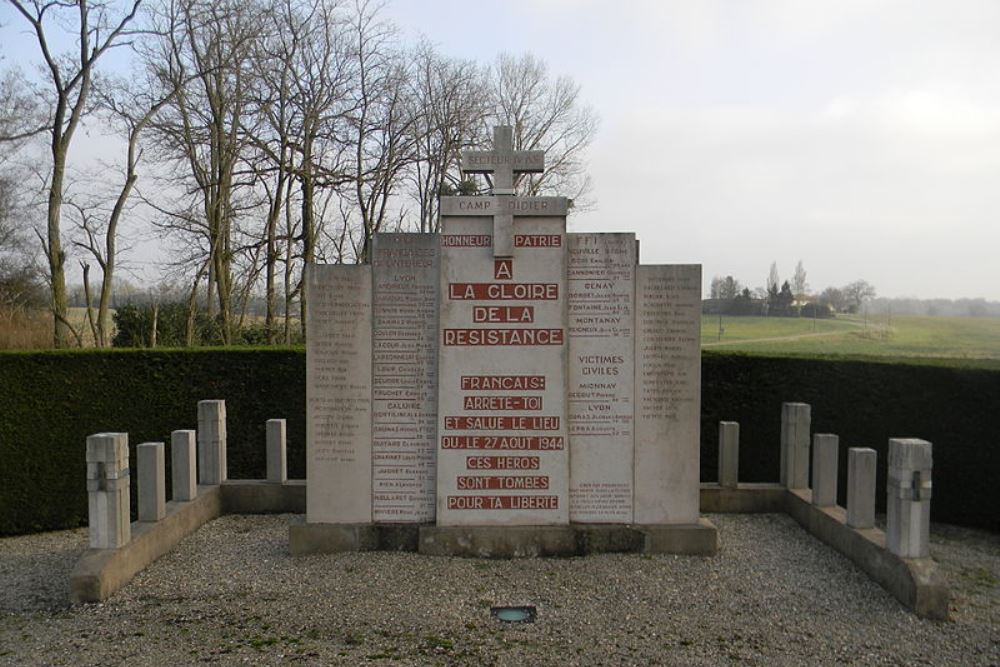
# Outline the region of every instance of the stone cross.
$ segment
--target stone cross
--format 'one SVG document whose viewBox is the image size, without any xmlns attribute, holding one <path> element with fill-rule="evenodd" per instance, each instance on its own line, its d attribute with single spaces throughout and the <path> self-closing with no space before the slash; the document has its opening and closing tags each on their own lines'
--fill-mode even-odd
<svg viewBox="0 0 1000 667">
<path fill-rule="evenodd" d="M 499 126 L 494 128 L 494 149 L 490 151 L 462 151 L 461 169 L 465 173 L 492 174 L 493 192 L 497 200 L 496 212 L 493 217 L 493 247 L 494 257 L 511 257 L 513 253 L 513 217 L 511 205 L 514 194 L 514 178 L 516 174 L 527 173 L 542 173 L 544 169 L 544 150 L 518 151 L 513 150 L 512 130 L 511 126 Z"/>
</svg>

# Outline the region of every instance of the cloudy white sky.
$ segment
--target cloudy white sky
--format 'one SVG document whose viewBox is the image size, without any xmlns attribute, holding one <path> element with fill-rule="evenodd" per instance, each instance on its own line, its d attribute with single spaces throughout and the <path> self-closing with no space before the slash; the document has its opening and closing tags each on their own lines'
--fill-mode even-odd
<svg viewBox="0 0 1000 667">
<path fill-rule="evenodd" d="M 801 258 L 814 289 L 865 278 L 884 296 L 1000 297 L 1000 2 L 986 1 L 715 1 L 556 0 L 396 1 L 389 12 L 410 35 L 424 34 L 451 55 L 490 61 L 499 51 L 532 52 L 548 62 L 553 73 L 573 76 L 602 122 L 589 156 L 598 208 L 571 221 L 572 230 L 634 230 L 642 238 L 643 262 L 701 262 L 707 286 L 710 276 L 730 274 L 751 285 L 763 285 L 772 260 L 785 279 Z"/>
<path fill-rule="evenodd" d="M 409 39 L 424 35 L 449 55 L 489 62 L 500 52 L 531 52 L 548 62 L 552 75 L 568 74 L 581 84 L 583 97 L 602 119 L 589 155 L 597 209 L 571 219 L 571 231 L 634 230 L 642 241 L 643 263 L 703 263 L 706 289 L 711 276 L 730 274 L 752 287 L 764 284 L 772 260 L 786 279 L 802 259 L 813 289 L 866 278 L 884 296 L 1000 298 L 1000 1 L 841 0 L 658 0 L 393 0 L 386 11 Z M 35 56 L 34 45 L 14 32 L 13 18 L 5 7 L 0 35 L 8 62 Z M 101 142 L 94 137 L 81 139 L 85 151 Z"/>
</svg>

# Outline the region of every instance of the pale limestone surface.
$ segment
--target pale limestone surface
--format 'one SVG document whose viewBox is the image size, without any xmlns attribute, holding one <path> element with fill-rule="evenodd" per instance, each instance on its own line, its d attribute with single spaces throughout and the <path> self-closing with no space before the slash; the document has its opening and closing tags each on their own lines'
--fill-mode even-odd
<svg viewBox="0 0 1000 667">
<path fill-rule="evenodd" d="M 514 226 L 514 253 L 508 264 L 497 263 L 490 241 L 494 220 L 483 217 L 447 217 L 442 218 L 441 285 L 438 422 L 437 521 L 439 525 L 550 525 L 567 523 L 569 463 L 566 422 L 566 284 L 565 219 L 561 216 L 545 218 L 519 217 Z M 524 247 L 525 238 L 551 240 L 549 245 Z M 479 381 L 517 385 L 473 385 Z"/>
<path fill-rule="evenodd" d="M 370 523 L 372 519 L 371 452 L 372 426 L 372 273 L 369 265 L 308 265 L 306 280 L 310 307 L 307 319 L 307 441 L 306 454 L 307 476 L 307 520 L 311 523 Z"/>
<path fill-rule="evenodd" d="M 887 495 L 887 511 L 886 544 L 890 552 L 905 558 L 924 558 L 929 552 L 930 509 L 932 482 L 932 444 L 924 440 L 908 438 L 894 438 L 889 440 Z"/>
<path fill-rule="evenodd" d="M 203 400 L 198 402 L 198 428 L 197 432 L 198 448 L 198 465 L 199 483 L 205 485 L 216 485 L 227 479 L 226 442 L 227 437 L 226 424 L 226 408 L 224 400 Z"/>
<path fill-rule="evenodd" d="M 719 425 L 718 481 L 720 486 L 727 488 L 736 488 L 738 484 L 739 452 L 739 422 L 721 421 Z"/>
<path fill-rule="evenodd" d="M 583 523 L 631 523 L 633 518 L 634 419 L 635 399 L 635 280 L 636 254 L 635 234 L 594 233 L 590 234 L 567 234 L 568 270 L 567 282 L 569 347 L 568 364 L 568 427 L 570 447 L 570 521 Z"/>
<path fill-rule="evenodd" d="M 176 430 L 171 433 L 172 490 L 172 501 L 191 501 L 197 496 L 197 477 L 196 430 Z"/>
<path fill-rule="evenodd" d="M 699 514 L 700 479 L 699 474 L 701 371 L 700 337 L 701 293 L 701 265 L 639 265 L 636 274 L 636 358 L 635 472 L 634 476 L 635 500 L 634 519 L 637 524 L 684 524 L 697 522 Z"/>
<path fill-rule="evenodd" d="M 436 510 L 437 396 L 438 320 L 440 253 L 440 239 L 436 234 L 381 233 L 374 236 L 373 271 L 374 290 L 373 351 L 373 431 L 372 449 L 373 518 L 375 522 L 402 523 L 433 522 Z"/>
<path fill-rule="evenodd" d="M 783 403 L 781 417 L 780 468 L 780 483 L 788 489 L 805 489 L 809 487 L 811 407 L 804 403 Z"/>
<path fill-rule="evenodd" d="M 819 507 L 833 506 L 837 504 L 837 489 L 839 450 L 839 436 L 832 434 L 813 434 L 812 461 L 812 504 Z"/>
<path fill-rule="evenodd" d="M 286 419 L 269 419 L 266 423 L 266 480 L 272 483 L 284 483 L 287 479 L 287 466 Z"/>
<path fill-rule="evenodd" d="M 849 448 L 848 453 L 847 505 L 847 525 L 853 528 L 865 529 L 874 527 L 875 512 L 876 472 L 877 452 L 872 448 Z"/>
<path fill-rule="evenodd" d="M 137 465 L 138 469 L 137 482 L 137 520 L 145 522 L 153 522 L 161 520 L 166 515 L 165 462 L 165 444 L 161 442 L 140 443 L 137 447 Z"/>
<path fill-rule="evenodd" d="M 525 151 L 513 149 L 513 128 L 509 126 L 496 126 L 494 130 L 494 148 L 489 151 L 477 151 L 467 150 L 462 152 L 461 165 L 463 173 L 478 173 L 492 175 L 492 191 L 499 210 L 493 216 L 493 257 L 512 257 L 514 253 L 513 212 L 504 209 L 506 205 L 516 204 L 520 201 L 514 198 L 514 182 L 517 175 L 523 173 L 542 173 L 544 169 L 544 151 L 538 150 Z"/>
<path fill-rule="evenodd" d="M 131 535 L 130 522 L 130 483 L 128 433 L 99 433 L 87 437 L 86 449 L 87 471 L 88 511 L 90 534 L 90 547 L 96 549 L 113 549 L 128 544 Z"/>
</svg>

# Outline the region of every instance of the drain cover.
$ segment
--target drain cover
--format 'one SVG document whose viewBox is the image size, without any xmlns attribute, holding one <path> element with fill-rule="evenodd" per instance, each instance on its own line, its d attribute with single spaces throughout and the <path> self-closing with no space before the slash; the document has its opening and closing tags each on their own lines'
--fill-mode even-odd
<svg viewBox="0 0 1000 667">
<path fill-rule="evenodd" d="M 535 606 L 498 606 L 491 608 L 491 615 L 501 622 L 508 623 L 534 623 L 537 613 Z"/>
</svg>

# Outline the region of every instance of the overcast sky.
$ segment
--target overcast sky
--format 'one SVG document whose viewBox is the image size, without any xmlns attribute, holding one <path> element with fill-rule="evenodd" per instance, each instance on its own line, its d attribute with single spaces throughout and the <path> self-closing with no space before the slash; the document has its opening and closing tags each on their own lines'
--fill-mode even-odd
<svg viewBox="0 0 1000 667">
<path fill-rule="evenodd" d="M 884 296 L 1000 298 L 1000 35 L 1000 1 L 808 1 L 462 0 L 394 0 L 386 9 L 408 40 L 424 35 L 445 54 L 489 62 L 500 52 L 532 52 L 547 62 L 553 75 L 567 74 L 582 85 L 582 96 L 602 120 L 589 156 L 597 209 L 571 218 L 570 231 L 635 231 L 641 240 L 643 263 L 703 263 L 706 289 L 712 276 L 730 274 L 752 287 L 764 284 L 772 260 L 784 280 L 802 259 L 814 290 L 866 278 Z M 1 36 L 7 62 L 18 62 L 22 51 L 35 60 L 37 46 L 11 33 L 15 21 L 6 8 Z"/>
<path fill-rule="evenodd" d="M 634 230 L 642 240 L 642 262 L 702 262 L 706 288 L 712 276 L 730 274 L 751 286 L 764 285 L 771 261 L 776 261 L 782 278 L 789 278 L 801 258 L 813 289 L 866 278 L 885 296 L 1000 298 L 1000 3 L 993 1 L 717 1 L 486 0 L 393 2 L 389 12 L 410 35 L 424 34 L 447 54 L 489 61 L 500 51 L 531 52 L 547 61 L 553 73 L 573 76 L 602 121 L 589 156 L 598 209 L 571 220 L 571 230 Z"/>
</svg>

